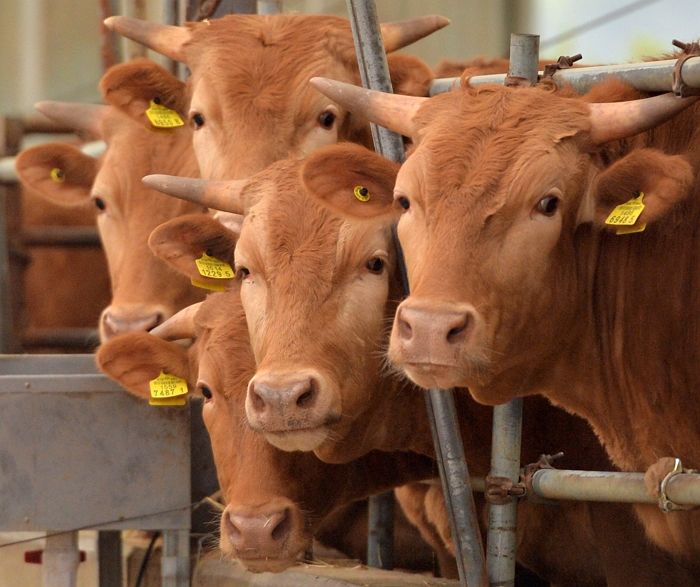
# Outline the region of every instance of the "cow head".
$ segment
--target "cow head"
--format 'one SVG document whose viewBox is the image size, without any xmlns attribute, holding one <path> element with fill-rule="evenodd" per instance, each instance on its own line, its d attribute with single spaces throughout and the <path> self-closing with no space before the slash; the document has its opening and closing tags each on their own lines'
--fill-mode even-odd
<svg viewBox="0 0 700 587">
<path fill-rule="evenodd" d="M 112 301 L 101 315 L 99 327 L 101 339 L 106 340 L 115 335 L 134 330 L 147 330 L 165 320 L 180 308 L 202 297 L 187 281 L 151 256 L 146 241 L 154 228 L 172 217 L 206 209 L 184 202 L 176 202 L 143 185 L 139 179 L 145 174 L 160 171 L 191 175 L 198 174 L 191 147 L 191 133 L 189 129 L 156 129 L 140 120 L 134 120 L 113 107 L 44 102 L 38 105 L 39 109 L 51 118 L 72 125 L 106 141 L 109 148 L 99 161 L 68 145 L 52 144 L 35 147 L 22 153 L 17 160 L 18 173 L 23 183 L 44 197 L 62 205 L 92 205 L 97 214 L 97 224 L 108 262 L 112 287 Z M 129 80 L 140 79 L 145 73 L 162 70 L 156 64 L 145 61 L 114 67 L 110 72 L 111 79 L 121 78 L 125 83 L 119 98 L 125 100 Z M 134 109 L 134 118 L 143 117 L 147 104 L 141 109 Z"/>
<path fill-rule="evenodd" d="M 335 508 L 351 501 L 404 482 L 429 476 L 432 464 L 429 459 L 412 455 L 373 454 L 360 461 L 343 466 L 324 464 L 311 454 L 282 452 L 271 446 L 245 424 L 245 398 L 248 381 L 255 372 L 255 363 L 249 344 L 246 325 L 237 289 L 225 293 L 212 295 L 192 311 L 185 309 L 157 328 L 158 334 L 167 338 L 196 337 L 196 343 L 188 349 L 146 333 L 127 334 L 102 345 L 96 355 L 99 367 L 133 394 L 144 399 L 149 397 L 149 382 L 162 371 L 187 379 L 192 394 L 203 398 L 203 418 L 210 436 L 216 468 L 226 507 L 222 515 L 220 547 L 226 555 L 240 560 L 252 571 L 279 571 L 290 565 L 309 548 L 313 534 L 325 516 Z"/>
<path fill-rule="evenodd" d="M 249 386 L 246 407 L 249 423 L 275 445 L 286 450 L 313 450 L 343 442 L 357 454 L 367 451 L 364 445 L 349 432 L 371 413 L 376 402 L 391 397 L 390 389 L 377 390 L 380 380 L 390 387 L 389 378 L 382 379 L 382 347 L 386 339 L 386 317 L 396 303 L 399 291 L 393 276 L 395 263 L 389 224 L 381 220 L 360 225 L 344 222 L 316 203 L 309 193 L 329 195 L 358 192 L 368 206 L 390 195 L 398 165 L 356 145 L 345 144 L 322 148 L 302 162 L 286 159 L 245 181 L 207 182 L 158 177 L 147 178 L 148 185 L 159 186 L 175 194 L 246 215 L 235 253 L 236 273 L 241 282 L 241 295 L 258 368 Z"/>
<path fill-rule="evenodd" d="M 111 17 L 105 22 L 108 27 L 174 59 L 186 63 L 191 71 L 189 117 L 194 129 L 194 145 L 203 178 L 212 179 L 245 178 L 290 155 L 301 157 L 318 147 L 346 140 L 368 144 L 370 139 L 366 120 L 352 116 L 344 109 L 309 86 L 307 81 L 314 75 L 327 75 L 359 84 L 359 78 L 349 21 L 335 17 L 315 15 L 230 15 L 219 19 L 177 27 L 145 22 L 125 17 Z M 388 59 L 396 90 L 426 95 L 433 74 L 420 60 L 406 55 Z M 410 21 L 383 25 L 384 40 L 388 51 L 398 49 L 446 25 L 449 21 L 441 17 L 425 17 Z"/>
<path fill-rule="evenodd" d="M 404 249 L 412 295 L 399 305 L 392 332 L 388 358 L 423 387 L 467 386 L 478 400 L 495 404 L 541 385 L 542 365 L 553 366 L 556 356 L 582 332 L 576 312 L 585 312 L 590 295 L 585 285 L 591 279 L 591 244 L 606 231 L 604 220 L 616 206 L 643 192 L 646 207 L 638 221 L 651 225 L 688 194 L 692 179 L 691 167 L 684 157 L 641 147 L 609 164 L 601 152 L 601 144 L 637 134 L 666 120 L 693 102 L 670 95 L 618 103 L 590 103 L 537 88 L 515 89 L 496 87 L 452 92 L 425 100 L 379 94 L 325 80 L 316 80 L 317 87 L 352 110 L 357 109 L 371 119 L 413 138 L 417 147 L 398 174 L 394 193 L 370 209 L 348 196 L 330 198 L 328 204 L 356 217 L 378 216 L 399 218 L 398 234 Z M 639 235 L 613 238 L 644 238 Z"/>
</svg>

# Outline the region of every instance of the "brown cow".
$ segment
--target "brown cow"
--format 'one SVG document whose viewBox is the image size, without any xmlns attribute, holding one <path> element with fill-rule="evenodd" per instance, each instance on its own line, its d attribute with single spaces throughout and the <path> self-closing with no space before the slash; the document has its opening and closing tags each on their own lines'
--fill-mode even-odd
<svg viewBox="0 0 700 587">
<path fill-rule="evenodd" d="M 456 91 L 424 101 L 374 94 L 321 80 L 315 84 L 350 108 L 353 100 L 368 117 L 414 138 L 418 146 L 399 173 L 393 195 L 376 198 L 371 210 L 340 194 L 333 205 L 360 216 L 397 215 L 412 288 L 411 296 L 400 305 L 393 328 L 388 356 L 420 386 L 466 386 L 481 403 L 500 403 L 512 397 L 540 393 L 590 421 L 615 464 L 625 471 L 645 469 L 667 454 L 697 467 L 700 462 L 700 408 L 693 395 L 700 382 L 695 263 L 700 253 L 695 221 L 700 205 L 696 175 L 700 162 L 700 109 L 690 100 L 667 95 L 619 103 L 636 93 L 617 82 L 600 85 L 586 101 L 537 88 L 514 89 L 494 87 Z M 700 543 L 700 513 L 666 513 L 639 507 L 648 535 L 667 550 L 697 557 Z M 615 208 L 643 194 L 644 207 L 631 234 L 619 234 L 605 222 Z M 391 103 L 395 117 L 383 116 Z"/>
<path fill-rule="evenodd" d="M 184 378 L 191 389 L 204 398 L 203 417 L 210 436 L 220 484 L 227 505 L 221 520 L 221 548 L 225 554 L 240 560 L 252 571 L 279 571 L 289 566 L 310 547 L 311 538 L 325 517 L 339 506 L 408 481 L 432 476 L 434 466 L 431 459 L 416 454 L 375 452 L 346 465 L 327 465 L 309 453 L 287 453 L 274 448 L 245 424 L 245 397 L 248 381 L 256 370 L 237 287 L 225 293 L 212 295 L 196 309 L 196 314 L 188 308 L 158 328 L 159 333 L 166 337 L 196 336 L 196 343 L 189 350 L 146 333 L 131 333 L 114 339 L 100 346 L 97 357 L 99 367 L 133 394 L 143 398 L 149 398 L 149 382 L 162 371 Z"/>
<path fill-rule="evenodd" d="M 201 206 L 177 202 L 143 186 L 140 179 L 145 173 L 166 170 L 189 176 L 198 176 L 191 144 L 191 132 L 189 128 L 159 129 L 136 122 L 112 106 L 97 106 L 48 102 L 37 106 L 50 117 L 104 139 L 109 144 L 106 152 L 98 161 L 84 154 L 74 147 L 63 144 L 46 144 L 26 150 L 17 159 L 17 170 L 23 184 L 50 201 L 68 207 L 84 206 L 91 202 L 96 209 L 98 228 L 108 262 L 112 286 L 112 301 L 103 311 L 99 323 L 101 340 L 132 330 L 147 330 L 160 323 L 181 308 L 203 297 L 203 293 L 151 255 L 147 245 L 148 236 L 155 227 L 172 217 L 204 210 Z M 167 72 L 153 62 L 141 60 L 113 68 L 108 75 L 111 82 L 145 79 L 149 75 L 162 77 Z"/>
<path fill-rule="evenodd" d="M 290 155 L 300 157 L 321 146 L 345 140 L 370 144 L 369 128 L 365 120 L 352 116 L 309 86 L 307 81 L 314 75 L 328 75 L 358 84 L 359 78 L 349 21 L 334 16 L 286 14 L 272 16 L 250 15 L 231 15 L 202 23 L 190 23 L 182 27 L 161 25 L 120 16 L 106 19 L 106 26 L 176 60 L 185 62 L 192 72 L 190 109 L 186 113 L 188 99 L 173 101 L 172 107 L 188 115 L 195 129 L 194 144 L 202 176 L 209 179 L 245 178 Z M 426 96 L 432 75 L 428 67 L 416 58 L 408 56 L 390 56 L 389 65 L 397 92 Z M 448 24 L 447 19 L 434 16 L 383 25 L 383 36 L 388 52 L 409 44 Z"/>
<path fill-rule="evenodd" d="M 413 386 L 381 371 L 381 351 L 386 319 L 394 314 L 397 287 L 388 221 L 348 224 L 321 207 L 313 198 L 359 192 L 368 206 L 391 193 L 397 166 L 356 145 L 339 145 L 321 149 L 304 161 L 281 161 L 247 181 L 201 183 L 169 178 L 147 178 L 149 185 L 167 182 L 171 192 L 190 192 L 188 196 L 207 204 L 228 202 L 227 210 L 247 214 L 235 254 L 242 300 L 259 369 L 250 384 L 246 410 L 250 423 L 279 448 L 313 450 L 326 461 L 345 462 L 372 450 L 410 450 L 432 456 L 433 450 L 423 399 Z M 691 573 L 646 545 L 627 505 L 609 509 L 583 504 L 565 504 L 554 510 L 524 502 L 520 509 L 522 523 L 519 560 L 543 576 L 567 585 L 580 581 L 626 585 L 630 580 L 630 568 L 622 561 L 634 561 L 635 584 L 658 585 L 655 563 L 667 573 L 678 573 L 678 584 L 692 584 Z M 535 461 L 540 453 L 562 450 L 570 457 L 567 466 L 598 469 L 611 467 L 603 451 L 586 423 L 550 406 L 545 400 L 532 398 L 526 404 L 524 461 Z M 478 475 L 488 474 L 491 433 L 491 410 L 459 397 L 462 432 L 471 469 Z M 192 257 L 206 244 L 193 245 Z M 597 551 L 596 540 L 605 545 Z"/>
</svg>

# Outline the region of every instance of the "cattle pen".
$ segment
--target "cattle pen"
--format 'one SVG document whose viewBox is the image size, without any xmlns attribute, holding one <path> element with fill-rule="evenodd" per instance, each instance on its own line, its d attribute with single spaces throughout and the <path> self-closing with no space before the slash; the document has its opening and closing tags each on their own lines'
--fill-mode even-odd
<svg viewBox="0 0 700 587">
<path fill-rule="evenodd" d="M 191 585 L 189 534 L 193 526 L 192 511 L 207 505 L 206 496 L 214 493 L 216 481 L 203 427 L 194 411 L 149 410 L 95 370 L 92 355 L 13 355 L 10 265 L 3 196 L 0 200 L 0 352 L 0 387 L 0 531 L 46 531 L 44 586 L 73 587 L 79 559 L 76 531 L 91 528 L 100 529 L 101 587 L 122 585 L 118 530 L 133 528 L 163 532 L 162 584 L 169 587 Z M 522 399 L 494 408 L 491 472 L 487 479 L 471 479 L 461 440 L 452 390 L 430 389 L 425 394 L 438 468 L 454 541 L 460 586 L 515 586 L 516 506 L 520 500 L 534 499 L 655 504 L 666 513 L 683 506 L 700 505 L 700 474 L 684 470 L 680 459 L 661 483 L 659 500 L 645 490 L 644 473 L 558 470 L 549 456 L 525 467 L 520 461 Z M 557 67 L 538 72 L 539 36 L 512 34 L 510 48 L 510 70 L 501 74 L 469 77 L 470 86 L 485 84 L 530 85 L 547 76 L 557 85 L 569 85 L 581 94 L 608 76 L 616 76 L 643 92 L 672 92 L 681 97 L 697 94 L 700 89 L 700 55 L 697 50 L 678 59 L 619 65 L 570 68 L 572 58 L 561 58 Z M 366 89 L 392 92 L 374 0 L 346 0 L 362 81 Z M 343 579 L 313 574 L 313 569 L 285 571 L 277 578 L 243 579 L 235 584 L 223 562 L 210 564 L 219 585 L 307 585 L 313 580 L 318 585 L 412 585 L 410 577 L 383 575 L 354 579 L 352 571 L 343 571 Z M 388 494 L 371 498 L 367 556 L 369 567 L 392 568 L 393 497 Z M 373 124 L 371 129 L 377 152 L 400 163 L 404 156 L 401 136 Z M 59 242 L 80 246 L 95 244 L 95 231 L 25 235 L 25 244 Z M 486 547 L 482 543 L 473 495 L 477 487 L 486 494 L 490 507 Z M 433 80 L 430 95 L 448 92 L 462 83 L 458 77 Z M 16 181 L 11 158 L 0 161 L 0 186 Z M 272 14 L 281 10 L 281 2 L 258 2 L 259 13 Z M 402 271 L 404 296 L 411 291 L 407 273 Z M 41 437 L 33 432 L 35 425 L 51 433 Z M 394 241 L 401 259 L 400 245 L 394 232 Z M 429 583 L 424 584 L 453 585 L 450 581 Z M 85 331 L 74 335 L 84 341 Z"/>
</svg>

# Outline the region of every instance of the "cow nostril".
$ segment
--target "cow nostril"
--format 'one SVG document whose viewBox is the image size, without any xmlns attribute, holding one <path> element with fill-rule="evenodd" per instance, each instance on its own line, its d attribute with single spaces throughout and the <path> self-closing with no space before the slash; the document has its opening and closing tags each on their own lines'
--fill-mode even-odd
<svg viewBox="0 0 700 587">
<path fill-rule="evenodd" d="M 159 312 L 154 315 L 152 325 L 147 328 L 148 331 L 152 330 L 152 329 L 161 324 L 164 320 L 164 315 L 160 312 Z"/>
<path fill-rule="evenodd" d="M 409 322 L 400 317 L 398 319 L 398 329 L 400 338 L 407 340 L 411 340 L 413 333 L 412 328 Z"/>
<path fill-rule="evenodd" d="M 256 392 L 254 387 L 252 387 L 250 395 L 252 407 L 255 412 L 261 413 L 265 411 L 266 406 L 265 402 L 261 396 Z"/>
<path fill-rule="evenodd" d="M 229 539 L 234 544 L 239 542 L 241 538 L 241 532 L 232 519 L 230 515 L 226 515 L 225 519 L 226 529 Z"/>
<path fill-rule="evenodd" d="M 466 337 L 471 323 L 472 323 L 472 315 L 468 313 L 461 319 L 460 323 L 450 328 L 447 334 L 447 339 L 448 343 L 453 344 L 463 341 Z"/>
<path fill-rule="evenodd" d="M 281 541 L 285 539 L 290 532 L 291 528 L 291 518 L 289 514 L 289 509 L 285 508 L 283 512 L 281 520 L 276 524 L 271 533 L 271 536 L 274 541 Z"/>
<path fill-rule="evenodd" d="M 298 396 L 295 403 L 298 408 L 306 409 L 310 408 L 314 404 L 317 394 L 317 384 L 313 378 L 309 380 L 308 387 L 305 391 Z"/>
<path fill-rule="evenodd" d="M 451 342 L 456 342 L 456 341 L 460 334 L 462 334 L 465 330 L 465 326 L 458 326 L 460 327 L 455 327 L 449 330 L 447 337 L 448 341 Z"/>
</svg>

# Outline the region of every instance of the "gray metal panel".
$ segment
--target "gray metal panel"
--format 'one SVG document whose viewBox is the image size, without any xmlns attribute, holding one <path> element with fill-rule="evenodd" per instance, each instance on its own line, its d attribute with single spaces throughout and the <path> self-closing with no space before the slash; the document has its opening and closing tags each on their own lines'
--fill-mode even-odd
<svg viewBox="0 0 700 587">
<path fill-rule="evenodd" d="M 16 374 L 31 375 L 50 374 L 54 375 L 65 374 L 98 374 L 94 354 L 54 355 L 50 354 L 42 355 L 19 355 L 0 355 L 0 376 Z"/>
<path fill-rule="evenodd" d="M 189 408 L 154 408 L 128 394 L 103 376 L 89 375 L 94 369 L 92 356 L 48 357 L 1 357 L 0 373 L 10 366 L 16 375 L 0 376 L 0 530 L 11 531 L 63 530 L 100 525 L 100 529 L 184 529 L 190 526 L 190 451 Z M 55 368 L 66 370 L 71 363 L 84 373 L 77 375 L 17 375 L 19 363 L 24 363 L 27 372 L 43 372 Z"/>
</svg>

